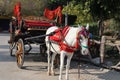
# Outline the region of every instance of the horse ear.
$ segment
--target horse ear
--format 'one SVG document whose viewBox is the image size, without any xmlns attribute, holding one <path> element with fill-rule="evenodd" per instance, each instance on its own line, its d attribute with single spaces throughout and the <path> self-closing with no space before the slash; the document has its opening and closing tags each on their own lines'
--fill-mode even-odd
<svg viewBox="0 0 120 80">
<path fill-rule="evenodd" d="M 86 29 L 87 30 L 89 30 L 89 24 L 87 22 Z"/>
<path fill-rule="evenodd" d="M 78 27 L 80 27 L 81 29 L 81 27 L 78 23 Z"/>
<path fill-rule="evenodd" d="M 78 23 L 78 28 L 79 28 L 81 32 L 82 29 L 82 25 L 81 27 Z"/>
</svg>

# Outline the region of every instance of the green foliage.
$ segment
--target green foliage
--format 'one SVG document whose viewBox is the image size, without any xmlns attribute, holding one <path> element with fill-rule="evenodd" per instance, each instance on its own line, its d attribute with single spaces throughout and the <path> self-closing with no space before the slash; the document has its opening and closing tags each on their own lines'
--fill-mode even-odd
<svg viewBox="0 0 120 80">
<path fill-rule="evenodd" d="M 120 12 L 120 1 L 118 0 L 91 0 L 90 5 L 90 12 L 92 15 L 94 20 L 96 21 L 100 20 L 105 21 L 103 20 L 111 19 L 109 23 L 110 23 L 109 29 L 110 29 L 115 31 L 116 30 L 120 31 L 120 26 L 119 28 L 120 24 L 119 21 L 120 23 L 120 14 L 119 16 Z"/>
<path fill-rule="evenodd" d="M 115 20 L 116 19 L 112 19 L 110 20 L 110 24 L 109 28 L 112 30 L 116 31 L 120 31 L 120 25 L 119 21 Z"/>
<path fill-rule="evenodd" d="M 50 9 L 54 9 L 58 7 L 59 6 L 67 5 L 67 1 L 69 0 L 49 0 L 48 3 L 47 7 Z"/>
<path fill-rule="evenodd" d="M 103 20 L 113 18 L 120 16 L 118 15 L 120 12 L 120 1 L 118 0 L 91 0 L 90 5 L 90 9 L 91 13 L 95 20 L 96 19 L 97 20 L 103 18 L 101 19 L 105 19 Z"/>
<path fill-rule="evenodd" d="M 34 15 L 38 16 L 43 15 L 43 13 L 44 9 L 47 4 L 47 0 L 20 0 L 20 1 L 22 5 L 21 8 L 22 6 L 22 14 L 25 15 Z M 32 4 L 31 5 L 31 3 L 32 3 Z"/>
<path fill-rule="evenodd" d="M 85 6 L 82 5 L 84 4 L 81 2 L 77 2 L 73 0 L 74 1 L 69 2 L 69 3 L 66 7 L 65 5 L 62 11 L 64 15 L 66 12 L 71 15 L 76 15 L 77 17 L 77 19 L 75 23 L 77 24 L 81 24 L 90 22 L 94 21 L 92 19 L 92 17 L 89 12 L 90 9 L 89 6 L 87 6 L 89 3 L 87 1 L 84 5 L 87 5 Z"/>
</svg>

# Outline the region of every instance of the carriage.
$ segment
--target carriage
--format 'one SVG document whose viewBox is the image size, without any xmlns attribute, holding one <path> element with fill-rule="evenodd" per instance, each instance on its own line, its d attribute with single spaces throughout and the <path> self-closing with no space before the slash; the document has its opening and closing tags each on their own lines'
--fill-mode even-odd
<svg viewBox="0 0 120 80">
<path fill-rule="evenodd" d="M 12 56 L 14 55 L 13 50 L 16 49 L 15 54 L 15 55 L 17 59 L 17 64 L 19 68 L 22 68 L 23 67 L 25 55 L 29 53 L 30 52 L 32 48 L 31 44 L 38 44 L 40 45 L 39 49 L 40 47 L 40 53 L 41 53 L 45 52 L 46 46 L 45 48 L 45 44 L 44 42 L 45 36 L 49 36 L 44 34 L 46 33 L 46 31 L 48 28 L 57 24 L 61 24 L 61 18 L 62 16 L 61 11 L 61 7 L 60 5 L 57 9 L 53 10 L 50 10 L 46 8 L 45 8 L 43 16 L 29 16 L 25 17 L 27 16 L 22 16 L 21 13 L 21 3 L 19 2 L 15 4 L 14 9 L 14 16 L 12 16 L 10 23 L 10 29 L 9 27 L 10 35 L 10 40 L 7 42 L 9 43 L 10 55 Z M 26 50 L 26 45 L 28 46 Z"/>
</svg>

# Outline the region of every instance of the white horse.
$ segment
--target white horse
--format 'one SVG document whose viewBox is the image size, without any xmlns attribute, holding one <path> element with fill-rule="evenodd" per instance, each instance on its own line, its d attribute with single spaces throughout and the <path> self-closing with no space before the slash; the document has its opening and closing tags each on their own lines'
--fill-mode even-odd
<svg viewBox="0 0 120 80">
<path fill-rule="evenodd" d="M 54 61 L 56 54 L 60 54 L 60 69 L 59 80 L 62 80 L 62 72 L 64 64 L 64 59 L 66 55 L 67 57 L 66 72 L 66 80 L 69 80 L 69 76 L 68 74 L 70 73 L 68 73 L 70 65 L 71 59 L 75 50 L 76 50 L 79 44 L 81 47 L 81 52 L 84 56 L 85 55 L 89 53 L 88 46 L 88 35 L 89 37 L 88 31 L 89 27 L 87 24 L 86 28 L 80 27 L 81 26 L 75 27 L 67 27 L 66 29 L 66 27 L 63 29 L 62 30 L 60 29 L 56 26 L 55 26 L 48 28 L 48 31 L 47 29 L 46 34 L 49 34 L 54 33 L 54 34 L 50 36 L 46 36 L 45 39 L 46 44 L 47 48 L 48 60 L 48 75 L 53 75 L 55 74 L 54 69 Z M 50 52 L 53 52 L 53 54 L 50 54 Z M 53 37 L 51 39 L 51 36 L 55 36 Z M 59 38 L 58 42 L 56 39 L 58 39 Z M 58 34 L 60 35 L 55 35 Z"/>
</svg>

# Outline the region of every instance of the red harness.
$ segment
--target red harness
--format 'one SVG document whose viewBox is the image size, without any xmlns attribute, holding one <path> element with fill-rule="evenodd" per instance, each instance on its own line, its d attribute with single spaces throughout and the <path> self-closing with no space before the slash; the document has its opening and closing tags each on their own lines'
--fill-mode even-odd
<svg viewBox="0 0 120 80">
<path fill-rule="evenodd" d="M 79 45 L 78 46 L 79 42 L 78 37 L 76 39 L 76 44 L 74 46 L 70 46 L 67 44 L 63 42 L 66 36 L 70 29 L 70 27 L 69 26 L 65 26 L 65 28 L 63 29 L 59 28 L 56 30 L 54 31 L 57 33 L 52 36 L 49 36 L 49 39 L 52 41 L 54 41 L 58 43 L 60 47 L 60 50 L 64 50 L 64 51 L 72 53 L 73 52 L 77 49 Z"/>
<path fill-rule="evenodd" d="M 77 37 L 76 42 L 77 43 L 73 46 L 69 46 L 68 44 L 61 42 L 60 45 L 60 50 L 64 50 L 64 51 L 72 53 L 77 49 L 78 49 L 79 45 L 79 41 Z"/>
</svg>

